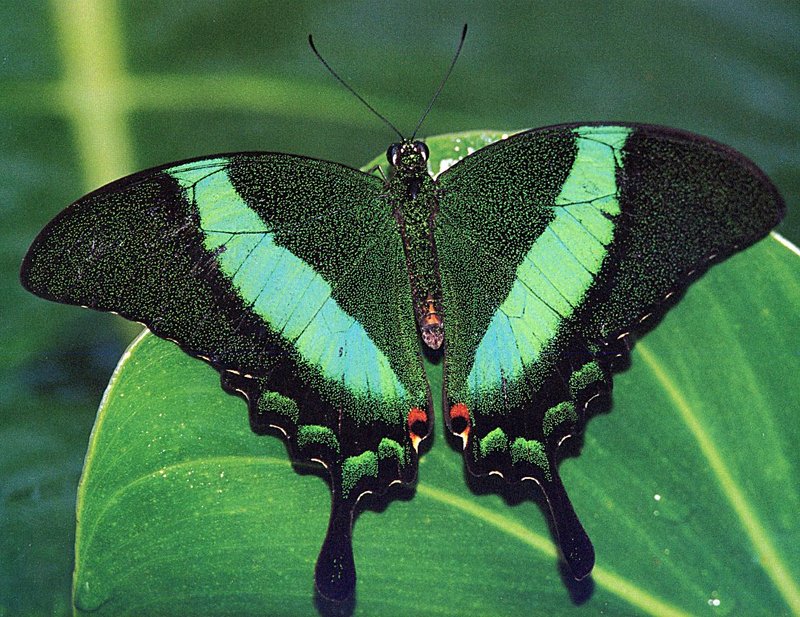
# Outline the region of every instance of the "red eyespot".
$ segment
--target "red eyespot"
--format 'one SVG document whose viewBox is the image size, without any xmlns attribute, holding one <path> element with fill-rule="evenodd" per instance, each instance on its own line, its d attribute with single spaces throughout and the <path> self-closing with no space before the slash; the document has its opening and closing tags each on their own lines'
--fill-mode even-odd
<svg viewBox="0 0 800 617">
<path fill-rule="evenodd" d="M 424 410 L 414 407 L 410 409 L 407 418 L 407 423 L 409 434 L 413 446 L 417 451 L 420 441 L 426 437 L 428 433 L 428 415 Z"/>
<path fill-rule="evenodd" d="M 450 422 L 450 426 L 452 433 L 461 437 L 463 443 L 463 447 L 466 448 L 471 425 L 471 421 L 468 407 L 462 403 L 456 403 L 450 407 L 449 414 Z"/>
</svg>

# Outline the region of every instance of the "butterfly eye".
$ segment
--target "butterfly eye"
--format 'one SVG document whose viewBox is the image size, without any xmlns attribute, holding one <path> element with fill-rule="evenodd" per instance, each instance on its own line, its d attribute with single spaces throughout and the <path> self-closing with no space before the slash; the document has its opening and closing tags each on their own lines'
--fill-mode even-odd
<svg viewBox="0 0 800 617">
<path fill-rule="evenodd" d="M 421 155 L 423 161 L 427 161 L 429 157 L 429 150 L 426 144 L 420 141 L 416 141 L 413 145 L 416 152 Z"/>
<path fill-rule="evenodd" d="M 386 154 L 388 162 L 393 166 L 399 165 L 401 157 L 400 158 L 401 150 L 401 144 L 397 143 L 391 144 L 388 149 Z"/>
</svg>

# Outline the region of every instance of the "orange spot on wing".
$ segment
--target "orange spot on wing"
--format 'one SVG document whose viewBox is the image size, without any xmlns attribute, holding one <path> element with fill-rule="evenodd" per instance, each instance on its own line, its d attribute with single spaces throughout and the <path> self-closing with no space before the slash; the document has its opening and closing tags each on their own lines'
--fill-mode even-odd
<svg viewBox="0 0 800 617">
<path fill-rule="evenodd" d="M 463 403 L 456 403 L 450 407 L 450 415 L 451 419 L 458 418 L 462 418 L 466 421 L 469 422 L 470 419 L 468 407 Z"/>
<path fill-rule="evenodd" d="M 423 410 L 417 407 L 410 408 L 407 418 L 407 424 L 410 439 L 415 450 L 418 450 L 418 445 L 427 434 L 428 420 L 428 414 Z M 422 431 L 424 427 L 424 434 L 420 434 Z"/>
<path fill-rule="evenodd" d="M 449 412 L 451 431 L 462 438 L 463 448 L 467 447 L 468 440 L 471 424 L 471 420 L 468 407 L 463 403 L 456 403 L 450 407 Z"/>
<path fill-rule="evenodd" d="M 419 422 L 427 423 L 427 413 L 423 410 L 414 406 L 409 412 L 408 417 L 408 424 L 410 429 L 414 423 Z"/>
</svg>

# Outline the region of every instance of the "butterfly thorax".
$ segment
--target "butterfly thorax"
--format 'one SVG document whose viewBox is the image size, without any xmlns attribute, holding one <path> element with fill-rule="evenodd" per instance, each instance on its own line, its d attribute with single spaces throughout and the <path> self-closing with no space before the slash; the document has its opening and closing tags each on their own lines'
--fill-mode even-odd
<svg viewBox="0 0 800 617">
<path fill-rule="evenodd" d="M 416 319 L 421 337 L 426 346 L 433 350 L 439 350 L 444 340 L 442 304 L 442 294 L 433 232 L 437 206 L 435 183 L 427 168 L 428 150 L 423 142 L 406 140 L 388 147 L 387 157 L 391 166 L 389 179 L 387 183 L 387 193 L 403 242 Z"/>
</svg>

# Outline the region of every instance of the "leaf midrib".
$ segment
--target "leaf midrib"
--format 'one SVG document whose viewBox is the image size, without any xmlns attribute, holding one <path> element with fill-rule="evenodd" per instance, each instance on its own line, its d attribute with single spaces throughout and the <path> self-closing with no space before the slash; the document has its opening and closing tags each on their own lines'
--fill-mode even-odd
<svg viewBox="0 0 800 617">
<path fill-rule="evenodd" d="M 419 495 L 432 499 L 462 512 L 496 528 L 500 531 L 550 558 L 557 558 L 557 552 L 550 538 L 536 533 L 510 518 L 479 505 L 472 500 L 467 500 L 447 491 L 436 488 L 420 482 L 416 488 Z M 690 614 L 659 599 L 612 571 L 601 566 L 595 566 L 592 572 L 592 577 L 595 583 L 632 605 L 652 615 L 675 617 L 691 615 Z"/>
</svg>

